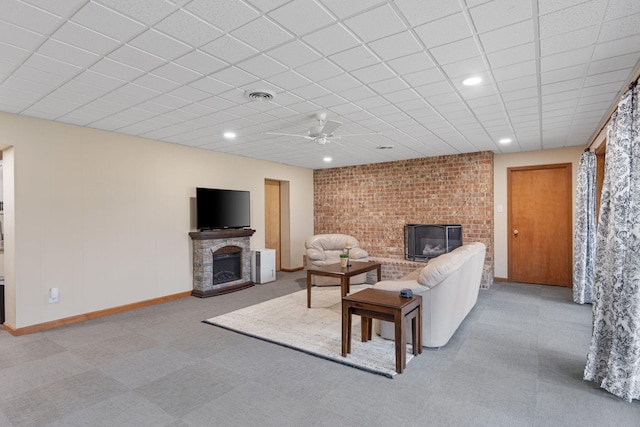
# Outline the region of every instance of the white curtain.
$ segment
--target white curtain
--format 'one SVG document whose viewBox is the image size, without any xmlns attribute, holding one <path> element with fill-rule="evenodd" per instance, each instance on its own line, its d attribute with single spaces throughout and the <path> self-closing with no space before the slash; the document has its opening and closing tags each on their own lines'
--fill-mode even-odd
<svg viewBox="0 0 640 427">
<path fill-rule="evenodd" d="M 593 332 L 583 379 L 599 382 L 600 386 L 615 395 L 629 401 L 640 399 L 640 134 L 640 113 L 638 107 L 638 88 L 634 87 L 624 94 L 609 124 L 604 178 L 597 234 L 593 307 Z"/>
<path fill-rule="evenodd" d="M 582 153 L 579 165 L 577 184 L 576 211 L 574 226 L 574 258 L 573 281 L 573 301 L 580 304 L 592 303 L 594 280 L 594 271 L 596 236 L 596 155 L 588 150 L 587 152 Z"/>
</svg>

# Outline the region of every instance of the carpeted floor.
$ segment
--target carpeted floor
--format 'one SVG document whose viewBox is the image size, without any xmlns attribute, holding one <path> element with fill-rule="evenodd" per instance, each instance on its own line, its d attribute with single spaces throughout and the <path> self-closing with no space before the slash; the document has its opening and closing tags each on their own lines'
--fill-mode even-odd
<svg viewBox="0 0 640 427">
<path fill-rule="evenodd" d="M 360 316 L 352 316 L 352 352 L 345 357 L 341 356 L 341 306 L 340 287 L 314 287 L 312 291 L 312 307 L 307 309 L 306 290 L 284 296 L 206 320 L 205 322 L 247 335 L 360 369 L 392 378 L 395 374 L 395 345 L 393 341 L 382 339 L 374 333 L 371 340 L 365 343 L 361 342 Z M 351 287 L 351 293 L 370 287 L 369 285 L 356 285 Z M 413 356 L 410 343 L 407 347 L 407 364 Z"/>
<path fill-rule="evenodd" d="M 406 370 L 391 380 L 201 322 L 207 319 L 305 289 L 305 271 L 278 274 L 278 281 L 211 298 L 185 298 L 16 338 L 0 330 L 0 426 L 135 426 L 174 427 L 195 426 L 370 426 L 581 426 L 639 426 L 640 400 L 629 404 L 582 379 L 591 331 L 591 306 L 573 304 L 570 288 L 512 283 L 494 283 L 490 290 L 481 290 L 477 304 L 447 345 L 439 349 L 426 349 L 409 363 Z"/>
</svg>

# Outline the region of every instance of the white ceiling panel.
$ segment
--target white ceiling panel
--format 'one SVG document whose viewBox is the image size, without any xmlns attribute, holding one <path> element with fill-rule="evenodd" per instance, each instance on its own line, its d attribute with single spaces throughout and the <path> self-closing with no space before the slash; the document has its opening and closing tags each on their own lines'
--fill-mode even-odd
<svg viewBox="0 0 640 427">
<path fill-rule="evenodd" d="M 476 0 L 454 1 L 428 0 L 136 0 L 70 0 L 58 3 L 45 0 L 4 0 L 0 21 L 0 111 L 64 122 L 311 168 L 319 168 L 484 150 L 502 153 L 586 144 L 640 64 L 640 2 L 628 0 Z M 346 138 L 323 145 L 285 136 L 265 136 L 264 131 L 301 134 L 317 123 L 312 116 L 319 111 L 327 112 L 329 118 L 344 123 L 336 132 Z M 257 102 L 246 98 L 246 90 L 267 90 L 275 93 L 272 101 Z M 482 78 L 480 86 L 464 87 L 461 80 L 473 74 Z M 224 130 L 233 130 L 239 135 L 232 143 L 221 137 Z M 509 146 L 495 143 L 505 135 L 515 139 Z M 333 164 L 321 161 L 324 154 L 335 157 Z M 382 144 L 395 146 L 390 150 L 376 150 Z M 345 137 L 374 131 L 375 135 Z"/>
</svg>

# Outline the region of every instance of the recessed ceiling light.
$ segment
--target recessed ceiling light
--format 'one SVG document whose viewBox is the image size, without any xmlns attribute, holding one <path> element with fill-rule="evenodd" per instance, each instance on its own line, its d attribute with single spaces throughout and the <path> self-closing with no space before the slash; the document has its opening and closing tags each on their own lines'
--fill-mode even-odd
<svg viewBox="0 0 640 427">
<path fill-rule="evenodd" d="M 224 133 L 223 136 L 228 139 L 232 139 L 236 137 L 237 136 L 236 133 L 229 131 L 228 131 Z"/>
<path fill-rule="evenodd" d="M 462 81 L 462 84 L 466 86 L 471 86 L 476 85 L 482 82 L 482 79 L 479 77 L 470 77 Z"/>
<path fill-rule="evenodd" d="M 503 138 L 499 140 L 499 143 L 503 144 L 507 144 L 512 142 L 512 139 L 510 138 Z"/>
<path fill-rule="evenodd" d="M 332 160 L 332 158 L 330 157 L 324 157 L 323 160 L 325 162 L 331 162 Z"/>
</svg>

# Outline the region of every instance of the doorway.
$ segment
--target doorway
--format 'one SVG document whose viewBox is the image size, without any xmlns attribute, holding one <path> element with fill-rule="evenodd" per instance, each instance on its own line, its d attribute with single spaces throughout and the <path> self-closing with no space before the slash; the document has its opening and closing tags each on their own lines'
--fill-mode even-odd
<svg viewBox="0 0 640 427">
<path fill-rule="evenodd" d="M 571 163 L 560 164 L 507 168 L 508 219 L 508 269 L 509 281 L 572 287 L 572 186 Z"/>
<path fill-rule="evenodd" d="M 281 230 L 282 226 L 281 215 L 281 208 L 282 204 L 281 195 L 281 185 L 280 181 L 265 179 L 265 247 L 271 249 L 275 249 L 276 256 L 275 265 L 276 271 L 281 271 Z"/>
</svg>

